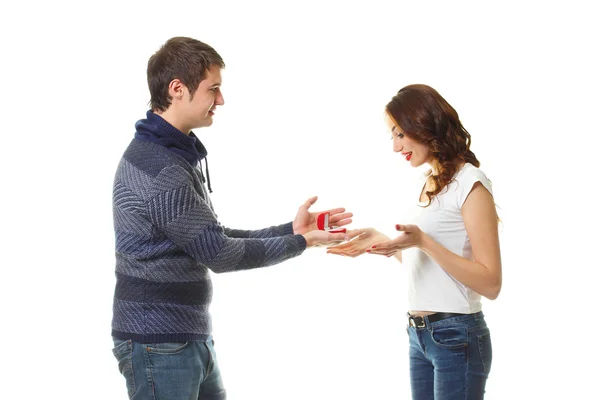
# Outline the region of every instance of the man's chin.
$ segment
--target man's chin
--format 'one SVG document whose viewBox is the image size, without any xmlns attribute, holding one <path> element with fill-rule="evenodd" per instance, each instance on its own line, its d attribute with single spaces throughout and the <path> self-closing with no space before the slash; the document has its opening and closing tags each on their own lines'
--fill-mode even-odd
<svg viewBox="0 0 600 400">
<path fill-rule="evenodd" d="M 202 128 L 209 127 L 213 124 L 213 120 L 212 117 L 209 117 L 204 120 L 199 124 L 198 125 L 197 129 Z"/>
</svg>

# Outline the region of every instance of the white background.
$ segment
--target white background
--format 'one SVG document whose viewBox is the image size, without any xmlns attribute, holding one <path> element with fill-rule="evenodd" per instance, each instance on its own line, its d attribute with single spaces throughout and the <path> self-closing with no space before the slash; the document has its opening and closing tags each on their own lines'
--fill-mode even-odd
<svg viewBox="0 0 600 400">
<path fill-rule="evenodd" d="M 383 107 L 403 85 L 423 82 L 436 88 L 456 109 L 473 138 L 472 148 L 492 182 L 500 214 L 504 285 L 499 299 L 483 303 L 494 344 L 494 361 L 488 385 L 488 399 L 592 398 L 597 391 L 598 327 L 596 287 L 598 220 L 596 155 L 599 131 L 598 22 L 589 2 L 488 2 L 344 1 L 197 1 L 36 2 L 3 3 L 0 15 L 2 217 L 1 272 L 2 398 L 126 399 L 126 387 L 111 353 L 110 323 L 114 278 L 114 243 L 111 202 L 114 170 L 134 131 L 134 122 L 144 116 L 149 98 L 145 69 L 148 58 L 171 36 L 190 36 L 213 45 L 226 61 L 222 90 L 227 104 L 218 110 L 212 128 L 196 131 L 208 149 L 213 198 L 220 220 L 229 227 L 252 229 L 290 221 L 303 200 L 319 194 L 315 210 L 343 205 L 356 214 L 354 227 L 375 226 L 391 235 L 409 201 L 414 201 L 416 173 L 393 150 L 382 119 Z M 326 255 L 323 249 L 309 249 L 302 257 L 265 269 L 214 276 L 215 293 L 212 308 L 217 353 L 230 399 L 408 399 L 405 272 L 397 260 L 368 255 L 353 260 Z"/>
</svg>

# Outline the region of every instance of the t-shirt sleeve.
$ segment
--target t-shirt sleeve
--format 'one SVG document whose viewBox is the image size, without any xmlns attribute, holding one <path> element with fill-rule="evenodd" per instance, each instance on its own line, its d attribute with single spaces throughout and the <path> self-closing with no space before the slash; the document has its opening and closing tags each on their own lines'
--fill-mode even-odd
<svg viewBox="0 0 600 400">
<path fill-rule="evenodd" d="M 463 174 L 458 181 L 457 200 L 457 205 L 459 210 L 461 209 L 468 196 L 477 182 L 481 182 L 482 185 L 493 195 L 492 189 L 491 182 L 487 177 L 480 169 L 476 168 L 472 168 Z"/>
</svg>

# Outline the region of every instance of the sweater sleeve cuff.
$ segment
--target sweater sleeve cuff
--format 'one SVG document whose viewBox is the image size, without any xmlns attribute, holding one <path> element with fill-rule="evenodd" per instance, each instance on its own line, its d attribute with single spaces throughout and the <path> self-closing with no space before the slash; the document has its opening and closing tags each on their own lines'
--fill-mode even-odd
<svg viewBox="0 0 600 400">
<path fill-rule="evenodd" d="M 281 226 L 283 233 L 283 235 L 292 235 L 294 234 L 293 227 L 293 222 L 289 222 L 282 225 Z"/>
<path fill-rule="evenodd" d="M 303 235 L 294 235 L 290 236 L 296 248 L 296 252 L 299 254 L 303 252 L 307 248 L 307 244 L 306 240 Z"/>
</svg>

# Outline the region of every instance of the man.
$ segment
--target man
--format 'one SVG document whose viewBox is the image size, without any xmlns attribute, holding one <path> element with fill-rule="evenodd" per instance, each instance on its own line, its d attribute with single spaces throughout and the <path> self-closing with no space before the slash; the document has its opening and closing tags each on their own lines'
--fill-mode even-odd
<svg viewBox="0 0 600 400">
<path fill-rule="evenodd" d="M 113 352 L 126 379 L 129 397 L 133 399 L 166 398 L 170 400 L 187 399 L 226 399 L 225 392 L 216 360 L 211 333 L 211 318 L 208 309 L 213 295 L 209 269 L 216 273 L 244 270 L 272 265 L 300 255 L 308 247 L 346 240 L 345 234 L 317 230 L 315 213 L 308 212 L 316 197 L 307 200 L 299 209 L 294 222 L 253 231 L 230 229 L 223 226 L 218 221 L 204 183 L 211 189 L 207 165 L 205 178 L 201 164 L 208 152 L 191 130 L 211 126 L 216 107 L 225 104 L 221 90 L 221 70 L 226 64 L 212 47 L 191 38 L 177 37 L 169 40 L 149 59 L 147 72 L 152 106 L 146 117 L 136 123 L 135 136 L 122 157 L 115 176 L 113 200 L 116 247 L 116 285 L 113 310 L 112 333 L 115 345 Z M 339 207 L 330 211 L 329 224 L 339 226 L 350 224 L 352 214 Z"/>
</svg>

